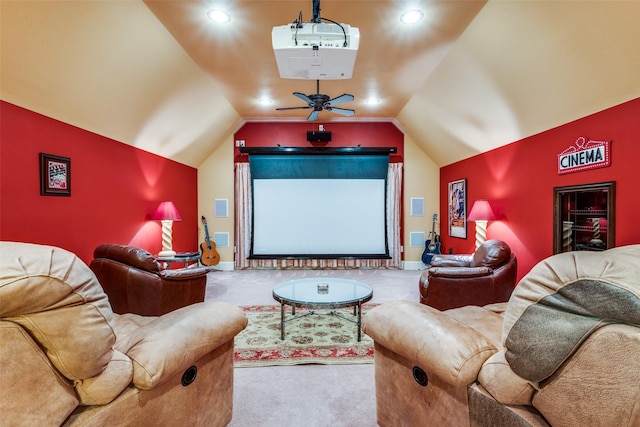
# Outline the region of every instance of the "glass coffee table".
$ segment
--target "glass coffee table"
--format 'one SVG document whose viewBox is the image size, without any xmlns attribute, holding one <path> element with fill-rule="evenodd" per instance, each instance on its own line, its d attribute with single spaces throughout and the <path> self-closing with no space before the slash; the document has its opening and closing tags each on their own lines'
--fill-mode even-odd
<svg viewBox="0 0 640 427">
<path fill-rule="evenodd" d="M 357 340 L 361 342 L 361 330 L 362 304 L 372 299 L 373 291 L 371 287 L 363 283 L 351 280 L 338 278 L 306 278 L 288 281 L 275 286 L 273 290 L 273 298 L 281 304 L 281 340 L 285 340 L 285 322 L 314 314 L 321 314 L 334 315 L 355 323 L 357 327 Z M 335 311 L 337 308 L 354 307 L 353 319 Z M 291 306 L 293 318 L 285 319 L 285 305 Z M 296 307 L 311 309 L 309 312 L 296 316 L 295 311 Z M 316 313 L 313 309 L 322 309 L 333 310 L 327 313 Z"/>
</svg>

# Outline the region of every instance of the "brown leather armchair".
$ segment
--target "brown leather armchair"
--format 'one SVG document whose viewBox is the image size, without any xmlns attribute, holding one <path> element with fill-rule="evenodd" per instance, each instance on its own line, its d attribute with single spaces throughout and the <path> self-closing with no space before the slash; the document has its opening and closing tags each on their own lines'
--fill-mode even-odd
<svg viewBox="0 0 640 427">
<path fill-rule="evenodd" d="M 186 268 L 177 270 L 163 270 L 159 262 L 146 250 L 128 246 L 113 244 L 104 244 L 97 247 L 94 252 L 94 260 L 90 263 L 90 267 L 98 279 L 109 299 L 113 311 L 118 314 L 133 313 L 145 316 L 158 316 L 188 305 L 204 301 L 207 280 L 206 276 L 209 270 L 205 267 Z"/>
<path fill-rule="evenodd" d="M 506 302 L 509 298 L 516 284 L 517 270 L 517 258 L 505 242 L 498 240 L 489 240 L 480 246 L 474 254 L 456 255 L 433 255 L 430 268 L 423 273 L 419 280 L 420 302 L 440 310 L 445 310 L 470 305 L 483 306 L 491 303 Z"/>
<path fill-rule="evenodd" d="M 56 247 L 14 242 L 0 242 L 0 423 L 3 427 L 42 426 L 123 426 L 226 426 L 232 418 L 234 337 L 247 326 L 247 319 L 240 308 L 224 302 L 206 302 L 194 304 L 157 317 L 113 313 L 106 295 L 90 269 L 72 253 Z"/>
</svg>

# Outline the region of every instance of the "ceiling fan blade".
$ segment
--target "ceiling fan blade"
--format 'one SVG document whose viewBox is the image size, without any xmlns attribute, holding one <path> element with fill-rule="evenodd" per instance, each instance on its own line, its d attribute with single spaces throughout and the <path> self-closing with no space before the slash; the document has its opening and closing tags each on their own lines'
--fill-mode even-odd
<svg viewBox="0 0 640 427">
<path fill-rule="evenodd" d="M 308 106 L 304 106 L 302 107 L 286 107 L 276 108 L 276 110 L 287 110 L 304 109 L 309 109 L 314 107 Z"/>
<path fill-rule="evenodd" d="M 326 105 L 331 106 L 346 102 L 349 102 L 354 100 L 354 96 L 350 94 L 343 94 L 339 96 L 328 101 Z"/>
<path fill-rule="evenodd" d="M 313 106 L 314 102 L 305 94 L 298 92 L 294 92 L 293 95 L 299 98 L 308 104 L 308 105 Z"/>
<path fill-rule="evenodd" d="M 355 110 L 339 108 L 327 107 L 326 110 L 335 113 L 345 116 L 352 116 L 355 114 Z"/>
<path fill-rule="evenodd" d="M 315 110 L 311 112 L 307 119 L 308 121 L 312 121 L 317 119 L 319 112 L 318 110 Z"/>
</svg>

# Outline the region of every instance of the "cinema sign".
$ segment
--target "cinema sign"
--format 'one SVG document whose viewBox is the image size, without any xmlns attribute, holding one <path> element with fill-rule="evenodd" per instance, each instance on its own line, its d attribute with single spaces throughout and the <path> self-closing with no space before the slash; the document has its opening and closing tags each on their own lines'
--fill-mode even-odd
<svg viewBox="0 0 640 427">
<path fill-rule="evenodd" d="M 588 140 L 584 137 L 581 137 L 576 140 L 575 145 L 569 147 L 558 155 L 558 174 L 563 174 L 592 169 L 610 166 L 610 141 L 596 141 Z"/>
</svg>

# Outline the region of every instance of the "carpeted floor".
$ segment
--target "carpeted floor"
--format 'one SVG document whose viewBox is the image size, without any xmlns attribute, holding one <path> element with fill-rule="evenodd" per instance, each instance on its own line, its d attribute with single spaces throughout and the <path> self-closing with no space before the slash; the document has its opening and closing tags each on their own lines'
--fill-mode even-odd
<svg viewBox="0 0 640 427">
<path fill-rule="evenodd" d="M 340 365 L 310 365 L 276 366 L 235 369 L 234 399 L 232 427 L 287 427 L 292 426 L 323 427 L 361 427 L 376 426 L 374 364 Z M 373 289 L 373 297 L 370 303 L 382 303 L 396 299 L 419 300 L 418 281 L 421 271 L 411 270 L 248 270 L 244 271 L 218 271 L 209 273 L 206 300 L 226 301 L 239 306 L 252 305 L 273 305 L 278 303 L 272 298 L 272 289 L 276 284 L 289 280 L 306 277 L 341 277 L 369 284 Z"/>
</svg>

